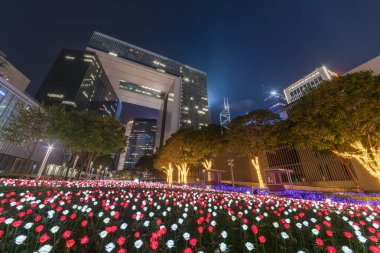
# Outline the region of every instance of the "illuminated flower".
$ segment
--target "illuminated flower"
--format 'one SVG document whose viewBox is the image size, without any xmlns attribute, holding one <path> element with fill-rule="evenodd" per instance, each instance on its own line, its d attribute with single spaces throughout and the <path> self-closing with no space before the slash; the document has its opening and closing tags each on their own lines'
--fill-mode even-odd
<svg viewBox="0 0 380 253">
<path fill-rule="evenodd" d="M 53 235 L 54 234 L 59 230 L 59 226 L 55 226 L 51 228 L 50 231 Z"/>
<path fill-rule="evenodd" d="M 183 235 L 183 237 L 186 241 L 190 239 L 190 234 L 187 232 L 186 231 Z"/>
<path fill-rule="evenodd" d="M 245 248 L 246 247 L 248 251 L 252 251 L 254 248 L 254 244 L 253 244 L 250 242 L 246 242 L 245 244 Z"/>
<path fill-rule="evenodd" d="M 134 242 L 134 247 L 138 249 L 143 245 L 143 241 L 140 239 Z"/>
<path fill-rule="evenodd" d="M 226 231 L 222 231 L 221 234 L 222 238 L 225 238 L 223 239 L 227 238 L 228 234 Z"/>
<path fill-rule="evenodd" d="M 342 246 L 342 249 L 343 253 L 353 253 L 353 252 L 350 248 L 346 246 Z"/>
<path fill-rule="evenodd" d="M 168 248 L 173 248 L 174 246 L 174 241 L 172 240 L 168 240 L 166 244 Z"/>
<path fill-rule="evenodd" d="M 115 244 L 111 242 L 112 243 L 108 243 L 105 247 L 105 249 L 107 252 L 111 252 L 115 247 Z"/>
<path fill-rule="evenodd" d="M 18 245 L 22 244 L 26 239 L 28 237 L 24 235 L 20 235 L 15 238 L 15 243 Z"/>
<path fill-rule="evenodd" d="M 321 238 L 316 238 L 316 244 L 320 247 L 322 247 L 324 244 L 323 240 L 319 239 Z"/>
<path fill-rule="evenodd" d="M 83 245 L 88 243 L 89 242 L 89 238 L 86 234 L 85 236 L 81 238 L 80 243 L 81 244 Z"/>
<path fill-rule="evenodd" d="M 50 245 L 49 244 L 42 246 L 38 251 L 38 253 L 48 253 L 54 248 Z"/>
<path fill-rule="evenodd" d="M 281 235 L 283 239 L 289 239 L 289 235 L 285 232 L 281 232 Z"/>
<path fill-rule="evenodd" d="M 265 236 L 262 236 L 262 235 L 258 237 L 260 243 L 264 244 L 266 241 L 266 240 Z"/>
<path fill-rule="evenodd" d="M 227 245 L 223 242 L 219 244 L 219 249 L 220 247 L 221 252 L 223 252 L 227 250 Z"/>
<path fill-rule="evenodd" d="M 66 241 L 66 247 L 69 248 L 73 247 L 75 244 L 75 240 L 74 239 L 70 239 Z"/>
<path fill-rule="evenodd" d="M 50 239 L 50 237 L 46 234 L 42 234 L 44 235 L 40 236 L 39 241 L 40 243 L 44 243 Z"/>
</svg>

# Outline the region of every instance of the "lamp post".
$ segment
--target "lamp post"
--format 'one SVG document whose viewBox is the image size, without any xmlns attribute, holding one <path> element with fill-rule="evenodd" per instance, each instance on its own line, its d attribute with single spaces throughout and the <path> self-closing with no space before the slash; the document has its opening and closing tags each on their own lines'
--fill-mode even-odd
<svg viewBox="0 0 380 253">
<path fill-rule="evenodd" d="M 39 180 L 43 172 L 47 162 L 49 156 L 53 148 L 53 146 L 51 145 L 49 145 L 46 153 L 42 163 L 40 167 L 39 171 L 37 175 L 37 180 Z"/>
<path fill-rule="evenodd" d="M 228 165 L 230 166 L 231 171 L 231 175 L 233 190 L 235 190 L 235 185 L 234 178 L 233 169 L 234 163 L 233 165 L 234 160 L 233 159 L 229 159 L 228 161 Z"/>
</svg>

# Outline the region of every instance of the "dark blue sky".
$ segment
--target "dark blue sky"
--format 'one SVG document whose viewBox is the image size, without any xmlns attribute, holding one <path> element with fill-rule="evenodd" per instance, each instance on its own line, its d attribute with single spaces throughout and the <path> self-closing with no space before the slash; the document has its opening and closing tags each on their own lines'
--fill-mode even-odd
<svg viewBox="0 0 380 253">
<path fill-rule="evenodd" d="M 83 49 L 94 30 L 102 32 L 208 72 L 208 88 L 213 120 L 217 121 L 223 97 L 229 97 L 233 116 L 263 106 L 263 100 L 272 88 L 280 91 L 285 87 L 322 64 L 339 73 L 343 73 L 347 70 L 375 56 L 380 54 L 380 0 L 346 0 L 252 1 L 215 1 L 211 0 L 189 1 L 104 1 L 52 1 L 8 0 L 1 3 L 1 26 L 0 47 L 7 55 L 10 61 L 27 75 L 32 81 L 29 91 L 33 96 L 62 47 Z"/>
</svg>

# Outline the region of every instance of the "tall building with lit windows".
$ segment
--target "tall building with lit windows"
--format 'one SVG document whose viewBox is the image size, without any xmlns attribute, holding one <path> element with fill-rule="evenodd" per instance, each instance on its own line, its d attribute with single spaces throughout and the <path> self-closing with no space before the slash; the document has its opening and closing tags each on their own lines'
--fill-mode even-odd
<svg viewBox="0 0 380 253">
<path fill-rule="evenodd" d="M 270 96 L 265 99 L 264 102 L 266 109 L 276 114 L 280 114 L 283 110 L 283 109 L 287 104 L 287 102 L 283 95 L 279 93 L 276 91 L 271 91 L 270 94 Z"/>
<path fill-rule="evenodd" d="M 95 53 L 85 51 L 70 49 L 63 49 L 58 56 L 37 93 L 36 100 L 45 105 L 64 105 L 69 109 L 83 111 L 94 111 L 100 114 L 105 115 L 115 116 L 118 108 L 119 101 Z"/>
<path fill-rule="evenodd" d="M 319 83 L 325 80 L 330 80 L 334 77 L 337 77 L 337 73 L 333 72 L 324 66 L 321 67 L 316 69 L 312 72 L 301 79 L 292 84 L 285 89 L 284 90 L 284 94 L 286 99 L 289 104 L 296 101 L 301 97 L 310 89 L 317 87 Z"/>
<path fill-rule="evenodd" d="M 125 156 L 124 168 L 129 169 L 133 169 L 135 165 L 141 157 L 146 156 L 150 156 L 154 154 L 155 148 L 155 143 L 157 128 L 157 120 L 153 119 L 147 119 L 137 118 L 127 123 L 129 124 L 127 125 L 128 133 L 128 139 L 127 148 Z"/>
<path fill-rule="evenodd" d="M 88 43 L 87 50 L 96 54 L 119 99 L 123 102 L 159 110 L 159 116 L 157 125 L 156 146 L 161 146 L 170 136 L 181 128 L 192 128 L 197 129 L 210 123 L 210 117 L 208 105 L 207 82 L 207 74 L 202 71 L 123 41 L 98 32 L 94 32 Z"/>
</svg>

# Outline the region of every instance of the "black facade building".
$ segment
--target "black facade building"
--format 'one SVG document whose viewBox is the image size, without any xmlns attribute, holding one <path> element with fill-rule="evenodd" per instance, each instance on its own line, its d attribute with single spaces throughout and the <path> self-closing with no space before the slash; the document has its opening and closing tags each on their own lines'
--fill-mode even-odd
<svg viewBox="0 0 380 253">
<path fill-rule="evenodd" d="M 107 115 L 115 117 L 119 105 L 119 101 L 95 53 L 85 51 L 69 49 L 63 49 L 60 53 L 37 93 L 36 100 L 45 105 L 63 105 L 69 109 L 73 110 L 84 111 L 88 110 L 97 112 L 102 115 Z"/>
</svg>

